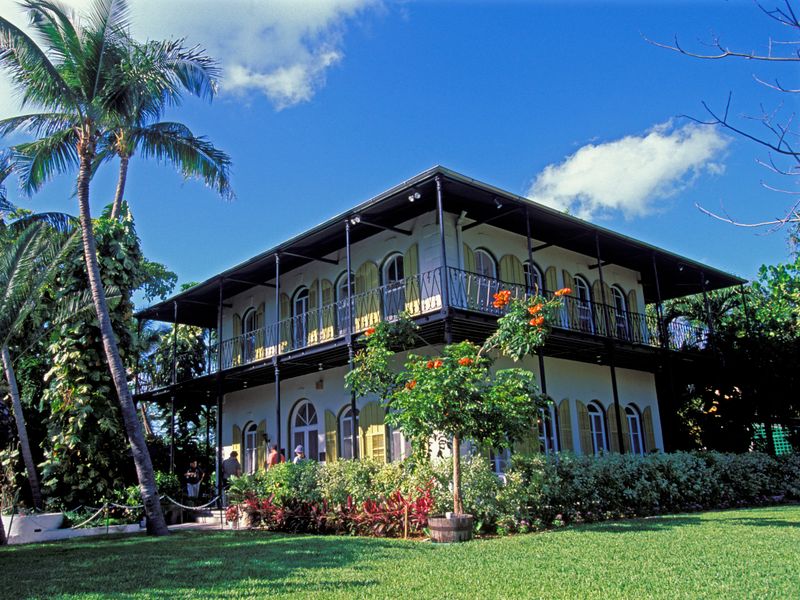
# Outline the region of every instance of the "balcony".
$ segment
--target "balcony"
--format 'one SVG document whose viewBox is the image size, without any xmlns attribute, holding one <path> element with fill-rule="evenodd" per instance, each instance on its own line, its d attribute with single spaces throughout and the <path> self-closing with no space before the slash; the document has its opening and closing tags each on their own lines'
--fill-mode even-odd
<svg viewBox="0 0 800 600">
<path fill-rule="evenodd" d="M 352 296 L 350 304 L 344 299 L 240 335 L 209 346 L 201 369 L 176 369 L 175 383 L 216 373 L 220 366 L 223 371 L 293 353 L 343 339 L 351 319 L 354 333 L 360 333 L 384 320 L 396 318 L 402 313 L 418 318 L 437 313 L 443 308 L 442 268 L 438 268 Z M 639 346 L 677 350 L 705 348 L 708 330 L 687 322 L 675 321 L 661 324 L 655 316 L 619 310 L 615 307 L 570 296 L 562 296 L 563 305 L 553 329 L 612 339 Z M 448 299 L 450 308 L 499 318 L 504 311 L 493 306 L 494 294 L 501 290 L 510 290 L 513 297 L 522 297 L 533 291 L 528 288 L 450 267 L 447 271 Z M 173 383 L 172 368 L 165 371 L 144 368 L 138 375 L 136 385 L 138 394 L 163 388 Z M 543 295 L 550 297 L 554 291 L 546 290 Z M 179 356 L 176 364 L 185 364 Z"/>
</svg>

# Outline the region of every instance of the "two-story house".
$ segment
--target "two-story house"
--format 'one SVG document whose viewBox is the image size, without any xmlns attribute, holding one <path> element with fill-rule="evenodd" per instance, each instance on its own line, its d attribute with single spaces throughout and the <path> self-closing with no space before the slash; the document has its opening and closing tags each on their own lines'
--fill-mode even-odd
<svg viewBox="0 0 800 600">
<path fill-rule="evenodd" d="M 410 450 L 401 433 L 384 426 L 385 409 L 378 398 L 354 398 L 342 384 L 361 332 L 380 321 L 407 312 L 419 323 L 421 338 L 432 347 L 417 350 L 432 353 L 444 343 L 466 339 L 481 342 L 493 330 L 499 311 L 492 306 L 493 294 L 504 288 L 521 295 L 537 287 L 546 294 L 565 286 L 573 290 L 539 358 L 525 362 L 554 401 L 531 434 L 542 452 L 568 450 L 580 453 L 619 451 L 641 453 L 665 449 L 661 415 L 670 409 L 670 366 L 673 359 L 700 360 L 691 352 L 708 344 L 708 330 L 677 321 L 664 322 L 660 308 L 664 300 L 741 284 L 743 279 L 600 227 L 437 166 L 305 232 L 170 299 L 140 312 L 138 318 L 190 325 L 213 331 L 204 372 L 185 377 L 176 369 L 136 382 L 136 398 L 155 402 L 200 403 L 217 408 L 217 460 L 235 448 L 247 473 L 263 467 L 268 444 L 277 444 L 290 459 L 293 448 L 301 444 L 309 458 L 320 460 L 368 456 L 381 460 L 401 459 Z M 495 467 L 501 471 L 508 451 L 492 452 Z"/>
</svg>

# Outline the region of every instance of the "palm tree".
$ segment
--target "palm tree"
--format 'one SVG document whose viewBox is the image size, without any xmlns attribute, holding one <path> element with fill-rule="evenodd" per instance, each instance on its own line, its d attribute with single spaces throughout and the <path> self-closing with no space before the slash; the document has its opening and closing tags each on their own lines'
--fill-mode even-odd
<svg viewBox="0 0 800 600">
<path fill-rule="evenodd" d="M 219 72 L 217 64 L 196 47 L 188 49 L 178 40 L 141 44 L 131 41 L 120 71 L 123 75 L 120 85 L 126 99 L 119 113 L 111 116 L 111 123 L 99 147 L 98 162 L 115 156 L 119 157 L 119 174 L 111 215 L 112 220 L 119 217 L 121 211 L 130 160 L 138 148 L 145 158 L 153 157 L 160 161 L 174 164 L 186 178 L 198 178 L 228 199 L 233 196 L 229 178 L 230 158 L 203 137 L 197 137 L 182 123 L 158 121 L 167 107 L 179 104 L 184 90 L 209 101 L 214 97 Z"/>
<path fill-rule="evenodd" d="M 127 8 L 124 0 L 95 0 L 84 24 L 76 25 L 77 19 L 63 7 L 46 0 L 28 0 L 22 4 L 30 13 L 32 26 L 45 43 L 47 53 L 21 30 L 0 16 L 0 62 L 22 94 L 23 105 L 35 104 L 42 112 L 0 122 L 4 133 L 25 128 L 39 136 L 41 145 L 51 149 L 50 153 L 38 152 L 39 160 L 28 164 L 29 171 L 43 175 L 40 179 L 73 165 L 78 158 L 77 193 L 83 250 L 92 298 L 98 320 L 105 353 L 116 391 L 139 482 L 139 486 L 147 517 L 148 532 L 157 535 L 168 534 L 158 494 L 152 463 L 127 382 L 127 375 L 113 331 L 107 300 L 100 274 L 89 201 L 89 185 L 97 155 L 98 143 L 104 136 L 108 115 L 120 114 L 123 101 L 114 85 L 120 80 L 116 70 L 124 58 L 128 37 L 125 31 Z"/>
</svg>

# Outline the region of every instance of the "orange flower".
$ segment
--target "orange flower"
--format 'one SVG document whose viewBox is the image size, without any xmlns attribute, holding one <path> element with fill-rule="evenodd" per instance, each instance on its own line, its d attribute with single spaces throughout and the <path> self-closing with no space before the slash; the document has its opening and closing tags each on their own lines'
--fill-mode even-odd
<svg viewBox="0 0 800 600">
<path fill-rule="evenodd" d="M 416 381 L 414 380 L 410 380 L 412 381 L 407 382 L 405 386 L 406 389 L 408 390 L 412 390 L 414 389 L 416 385 Z"/>
<path fill-rule="evenodd" d="M 503 308 L 509 303 L 511 296 L 511 292 L 508 290 L 503 290 L 493 295 L 494 300 L 493 305 L 496 308 Z"/>
<path fill-rule="evenodd" d="M 426 368 L 430 369 L 434 368 L 434 361 L 430 360 L 426 363 Z"/>
<path fill-rule="evenodd" d="M 433 368 L 438 368 L 442 366 L 444 361 L 436 359 L 433 364 Z"/>
<path fill-rule="evenodd" d="M 369 327 L 365 332 L 365 336 L 369 336 L 373 335 L 376 331 L 377 330 L 373 327 Z"/>
<path fill-rule="evenodd" d="M 535 315 L 541 311 L 544 305 L 541 303 L 539 303 L 535 305 L 528 308 L 528 312 L 532 315 Z"/>
<path fill-rule="evenodd" d="M 539 316 L 532 319 L 529 322 L 531 326 L 538 326 L 536 327 L 543 325 L 543 324 L 545 320 L 543 316 Z"/>
<path fill-rule="evenodd" d="M 474 362 L 472 358 L 466 357 L 464 357 L 458 360 L 458 364 L 462 366 L 468 366 L 472 364 Z"/>
<path fill-rule="evenodd" d="M 554 292 L 554 296 L 559 297 L 570 294 L 572 291 L 569 287 L 565 287 Z"/>
</svg>

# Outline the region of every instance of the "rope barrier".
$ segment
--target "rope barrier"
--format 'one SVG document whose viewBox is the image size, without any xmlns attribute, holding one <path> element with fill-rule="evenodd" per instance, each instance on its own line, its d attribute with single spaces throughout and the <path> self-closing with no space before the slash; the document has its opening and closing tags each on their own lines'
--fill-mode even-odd
<svg viewBox="0 0 800 600">
<path fill-rule="evenodd" d="M 77 529 L 90 522 L 103 512 L 107 507 L 107 505 L 104 505 L 97 510 L 93 515 L 84 521 L 71 527 L 71 529 Z"/>
<path fill-rule="evenodd" d="M 199 506 L 189 506 L 179 503 L 169 496 L 165 495 L 165 498 L 175 505 L 183 509 L 188 510 L 201 510 L 206 508 L 210 506 L 216 502 L 219 498 L 219 496 L 215 497 L 209 502 L 203 505 Z"/>
</svg>

